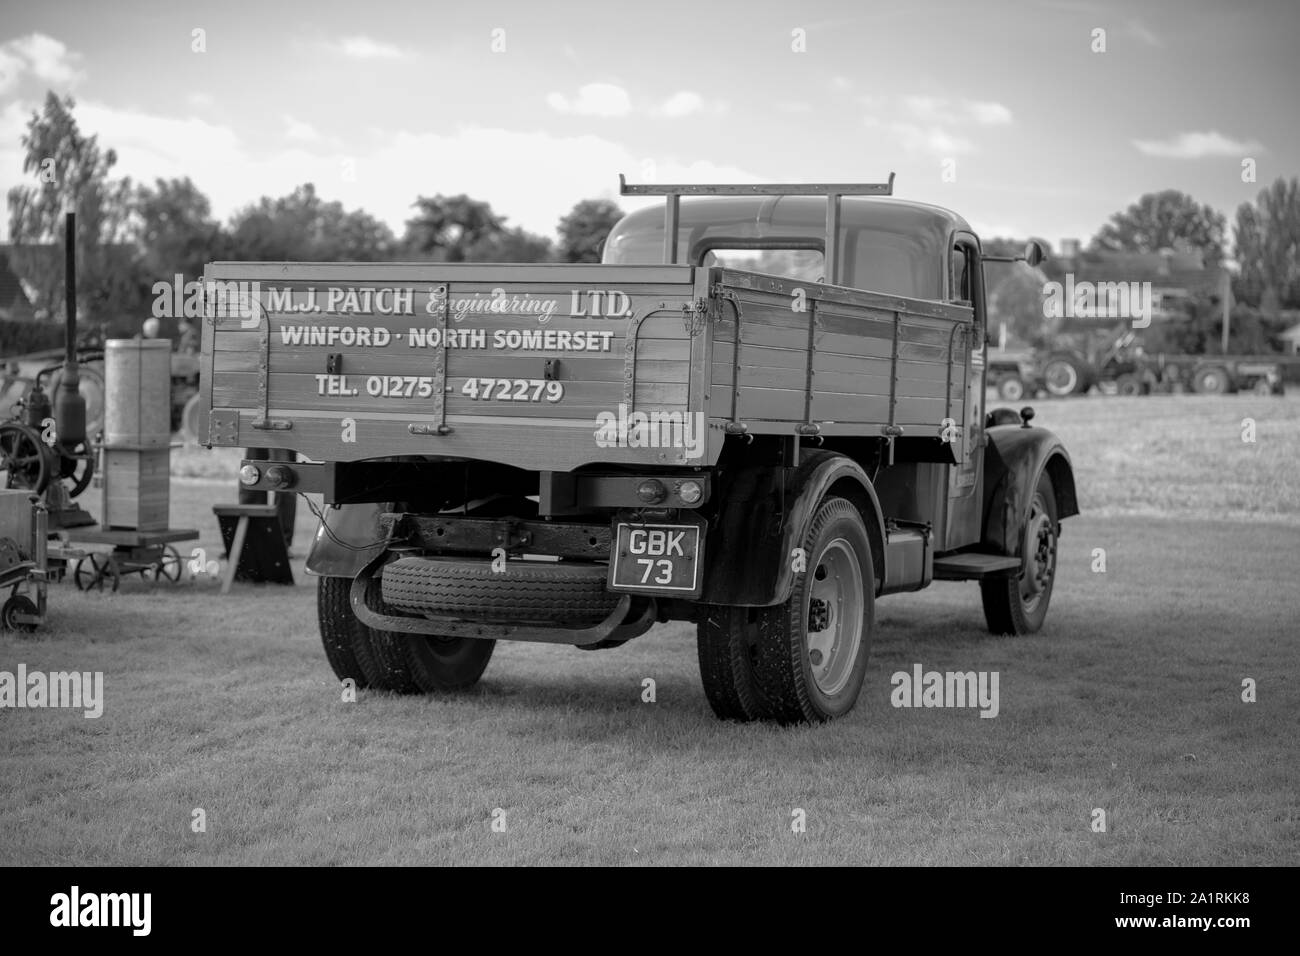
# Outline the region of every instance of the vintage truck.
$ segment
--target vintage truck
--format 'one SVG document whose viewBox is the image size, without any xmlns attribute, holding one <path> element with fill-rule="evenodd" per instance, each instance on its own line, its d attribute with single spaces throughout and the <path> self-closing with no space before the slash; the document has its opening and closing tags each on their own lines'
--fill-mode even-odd
<svg viewBox="0 0 1300 956">
<path fill-rule="evenodd" d="M 319 626 L 327 657 L 339 678 L 388 691 L 444 693 L 478 682 L 498 639 L 613 648 L 668 620 L 694 622 L 705 697 L 721 719 L 818 722 L 850 711 L 864 682 L 878 597 L 927 587 L 934 580 L 978 580 L 987 627 L 996 634 L 1028 634 L 1042 627 L 1054 587 L 1061 520 L 1078 513 L 1071 461 L 1058 438 L 1031 423 L 1032 409 L 984 414 L 985 292 L 979 239 L 962 218 L 942 208 L 892 199 L 890 183 L 710 186 L 621 184 L 624 195 L 664 196 L 664 208 L 633 211 L 612 229 L 599 264 L 213 263 L 207 268 L 208 310 L 202 333 L 201 415 L 208 445 L 291 449 L 301 461 L 245 460 L 240 477 L 246 488 L 320 494 L 326 507 L 306 568 L 318 576 Z M 793 275 L 760 274 L 727 266 L 787 251 L 802 263 Z"/>
</svg>

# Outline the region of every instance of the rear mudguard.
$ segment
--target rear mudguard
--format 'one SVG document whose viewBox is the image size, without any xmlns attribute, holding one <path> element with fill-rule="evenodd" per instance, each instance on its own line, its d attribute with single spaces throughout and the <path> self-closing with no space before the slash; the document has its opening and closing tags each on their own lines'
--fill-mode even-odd
<svg viewBox="0 0 1300 956">
<path fill-rule="evenodd" d="M 1019 557 L 1028 506 L 1041 475 L 1046 471 L 1052 481 L 1058 520 L 1079 514 L 1072 465 L 1068 453 L 1057 436 L 1045 428 L 1007 425 L 988 428 L 983 467 L 985 498 L 981 551 Z"/>
<path fill-rule="evenodd" d="M 353 578 L 384 549 L 379 521 L 380 516 L 393 509 L 392 503 L 361 503 L 325 507 L 323 514 L 323 520 L 318 526 L 314 540 L 306 560 L 306 571 L 314 575 Z"/>
<path fill-rule="evenodd" d="M 701 602 L 712 604 L 746 606 L 768 606 L 783 603 L 793 592 L 797 572 L 805 569 L 809 556 L 797 556 L 819 502 L 829 492 L 852 500 L 862 512 L 871 545 L 877 589 L 885 574 L 884 523 L 879 502 L 869 477 L 855 461 L 842 455 L 818 451 L 807 456 L 797 468 L 751 467 L 742 470 L 720 496 L 725 505 L 710 526 L 705 552 L 706 572 Z"/>
</svg>

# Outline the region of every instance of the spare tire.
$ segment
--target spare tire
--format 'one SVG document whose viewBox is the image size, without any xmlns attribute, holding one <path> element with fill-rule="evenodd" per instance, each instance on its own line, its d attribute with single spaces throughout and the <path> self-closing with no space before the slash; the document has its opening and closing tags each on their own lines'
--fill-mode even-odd
<svg viewBox="0 0 1300 956">
<path fill-rule="evenodd" d="M 620 596 L 605 589 L 607 567 L 602 564 L 509 560 L 504 571 L 494 572 L 490 561 L 420 557 L 405 557 L 382 567 L 382 598 L 385 604 L 406 612 L 461 616 L 469 620 L 498 623 L 522 623 L 588 626 L 609 617 L 617 605 Z"/>
</svg>

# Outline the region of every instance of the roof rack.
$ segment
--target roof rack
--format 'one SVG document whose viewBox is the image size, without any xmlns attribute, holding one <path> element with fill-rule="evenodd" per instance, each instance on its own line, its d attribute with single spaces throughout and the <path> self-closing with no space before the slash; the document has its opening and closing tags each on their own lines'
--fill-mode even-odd
<svg viewBox="0 0 1300 956">
<path fill-rule="evenodd" d="M 748 195 L 797 196 L 825 196 L 827 200 L 826 233 L 824 256 L 829 284 L 838 284 L 840 270 L 838 241 L 841 197 L 848 195 L 892 196 L 895 174 L 891 172 L 887 183 L 780 184 L 628 184 L 623 174 L 619 175 L 620 195 L 661 195 L 666 197 L 664 254 L 665 264 L 675 264 L 677 257 L 680 200 L 682 196 L 725 196 Z"/>
</svg>

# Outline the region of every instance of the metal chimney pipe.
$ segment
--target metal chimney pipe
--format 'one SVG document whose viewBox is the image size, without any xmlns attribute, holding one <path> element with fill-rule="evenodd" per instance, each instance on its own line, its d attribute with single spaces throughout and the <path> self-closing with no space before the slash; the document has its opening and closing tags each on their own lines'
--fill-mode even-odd
<svg viewBox="0 0 1300 956">
<path fill-rule="evenodd" d="M 65 341 L 65 363 L 57 395 L 53 396 L 56 431 L 59 443 L 64 449 L 69 450 L 86 441 L 86 412 L 85 401 L 79 391 L 80 379 L 76 356 L 76 297 L 75 212 L 67 211 L 65 218 L 65 300 L 66 318 Z"/>
</svg>

